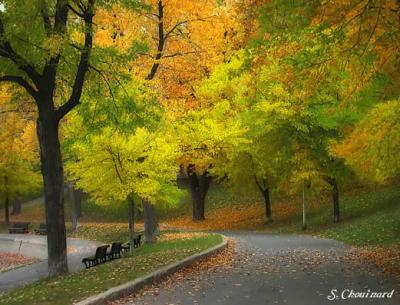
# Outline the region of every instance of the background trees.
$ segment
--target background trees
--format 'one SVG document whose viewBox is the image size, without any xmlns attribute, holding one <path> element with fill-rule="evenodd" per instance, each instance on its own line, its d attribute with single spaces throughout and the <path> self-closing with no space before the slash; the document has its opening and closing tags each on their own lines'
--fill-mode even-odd
<svg viewBox="0 0 400 305">
<path fill-rule="evenodd" d="M 16 101 L 12 102 L 8 93 L 5 90 L 0 93 L 0 144 L 0 165 L 1 179 L 0 192 L 4 207 L 4 220 L 5 224 L 9 225 L 10 203 L 19 200 L 21 196 L 34 192 L 41 187 L 42 180 L 39 173 L 38 148 L 32 114 L 24 113 Z"/>
</svg>

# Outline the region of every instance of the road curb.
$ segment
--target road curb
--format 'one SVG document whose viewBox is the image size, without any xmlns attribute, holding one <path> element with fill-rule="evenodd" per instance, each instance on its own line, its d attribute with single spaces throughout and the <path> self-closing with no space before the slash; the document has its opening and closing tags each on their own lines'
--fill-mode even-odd
<svg viewBox="0 0 400 305">
<path fill-rule="evenodd" d="M 110 301 L 120 298 L 137 291 L 147 285 L 157 281 L 164 277 L 172 274 L 180 269 L 193 263 L 199 260 L 210 256 L 226 248 L 227 244 L 227 239 L 222 235 L 223 240 L 220 244 L 201 252 L 188 257 L 180 261 L 168 265 L 149 274 L 126 283 L 109 289 L 106 291 L 73 304 L 78 305 L 103 305 Z"/>
</svg>

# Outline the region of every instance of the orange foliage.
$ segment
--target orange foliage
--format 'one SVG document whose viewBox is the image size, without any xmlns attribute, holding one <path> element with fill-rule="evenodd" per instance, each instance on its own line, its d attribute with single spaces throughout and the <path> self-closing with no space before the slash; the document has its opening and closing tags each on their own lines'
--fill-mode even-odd
<svg viewBox="0 0 400 305">
<path fill-rule="evenodd" d="M 96 16 L 96 20 L 101 24 L 96 33 L 96 43 L 105 46 L 114 46 L 126 51 L 136 42 L 147 45 L 149 49 L 140 52 L 137 60 L 133 58 L 129 69 L 134 74 L 150 80 L 155 79 L 154 85 L 168 103 L 176 101 L 180 102 L 193 103 L 194 95 L 194 86 L 199 80 L 208 75 L 214 66 L 224 61 L 230 53 L 232 36 L 236 33 L 234 15 L 235 11 L 224 5 L 218 5 L 216 1 L 206 0 L 197 1 L 185 0 L 148 0 L 151 10 L 140 12 L 129 12 L 115 4 L 111 11 L 99 11 Z M 149 76 L 156 65 L 157 67 L 154 75 Z"/>
</svg>

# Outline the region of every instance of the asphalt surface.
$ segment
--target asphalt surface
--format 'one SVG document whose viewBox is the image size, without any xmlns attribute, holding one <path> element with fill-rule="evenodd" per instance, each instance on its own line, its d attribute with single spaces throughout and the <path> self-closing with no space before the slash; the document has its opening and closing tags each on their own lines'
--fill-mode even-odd
<svg viewBox="0 0 400 305">
<path fill-rule="evenodd" d="M 47 277 L 48 273 L 47 250 L 47 243 L 46 236 L 40 236 L 29 234 L 0 234 L 0 252 L 4 252 L 19 253 L 25 256 L 38 258 L 40 261 L 35 263 L 0 273 L 0 293 L 10 289 L 20 287 L 25 285 Z M 94 254 L 96 247 L 100 245 L 100 243 L 78 239 L 68 239 L 67 244 L 68 260 L 69 272 L 76 272 L 84 269 L 84 266 L 81 261 L 83 257 L 90 256 Z"/>
<path fill-rule="evenodd" d="M 156 305 L 256 305 L 279 304 L 302 305 L 346 304 L 383 304 L 400 305 L 400 288 L 394 279 L 384 275 L 375 267 L 362 260 L 342 243 L 330 240 L 292 235 L 272 235 L 242 232 L 244 233 L 225 233 L 235 241 L 234 262 L 230 268 L 219 268 L 215 270 L 190 273 L 184 278 L 179 278 L 167 284 L 162 283 L 136 295 L 120 300 L 117 304 Z M 390 292 L 394 290 L 393 296 L 389 298 L 354 298 L 355 293 Z"/>
</svg>

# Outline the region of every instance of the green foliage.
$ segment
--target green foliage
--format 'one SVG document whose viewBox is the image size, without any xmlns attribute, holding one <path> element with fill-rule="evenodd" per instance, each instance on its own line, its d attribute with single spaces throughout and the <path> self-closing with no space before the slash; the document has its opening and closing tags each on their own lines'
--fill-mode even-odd
<svg viewBox="0 0 400 305">
<path fill-rule="evenodd" d="M 174 202 L 180 193 L 173 182 L 176 178 L 177 171 L 176 162 L 176 150 L 166 139 L 143 128 L 138 128 L 130 135 L 125 135 L 105 127 L 100 134 L 91 136 L 87 143 L 76 143 L 73 149 L 77 160 L 68 164 L 67 169 L 72 179 L 76 179 L 78 187 L 94 195 L 97 199 L 110 200 L 108 199 L 124 200 L 131 194 L 155 203 L 159 201 L 166 202 Z"/>
</svg>

